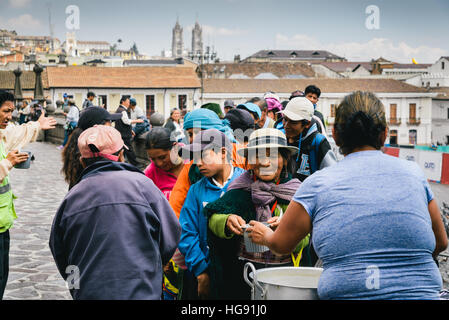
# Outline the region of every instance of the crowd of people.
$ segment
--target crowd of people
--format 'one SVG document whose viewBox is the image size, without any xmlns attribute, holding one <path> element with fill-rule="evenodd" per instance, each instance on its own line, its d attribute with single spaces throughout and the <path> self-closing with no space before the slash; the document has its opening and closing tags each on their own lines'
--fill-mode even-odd
<svg viewBox="0 0 449 320">
<path fill-rule="evenodd" d="M 223 105 L 208 103 L 182 116 L 181 110 L 172 109 L 168 120 L 155 113 L 147 120 L 142 111 L 132 118 L 131 111 L 136 109 L 136 100 L 124 95 L 115 113 L 110 113 L 102 107 L 88 106 L 82 110 L 62 150 L 63 174 L 69 185 L 69 191 L 56 213 L 50 235 L 50 248 L 62 278 L 73 281 L 72 270 L 76 268 L 78 279 L 68 284 L 73 299 L 153 299 L 176 300 L 219 299 L 251 299 L 250 287 L 243 280 L 244 264 L 251 261 L 256 269 L 282 266 L 323 267 L 318 289 L 320 299 L 438 299 L 442 284 L 436 258 L 447 246 L 447 237 L 437 204 L 426 178 L 415 163 L 385 155 L 380 151 L 388 134 L 384 105 L 370 92 L 355 92 L 345 97 L 337 108 L 332 135 L 344 158 L 338 162 L 329 140 L 323 117 L 316 108 L 321 92 L 315 85 L 292 93 L 289 99 L 282 101 L 274 91 L 240 104 L 227 99 Z M 133 151 L 132 139 L 145 121 L 150 130 L 143 130 L 149 164 L 143 169 Z M 369 286 L 367 280 L 373 267 L 379 271 L 379 285 Z M 267 248 L 261 252 L 245 245 L 244 234 L 254 243 Z M 4 103 L 9 107 L 9 98 L 1 100 L 0 121 Z"/>
</svg>

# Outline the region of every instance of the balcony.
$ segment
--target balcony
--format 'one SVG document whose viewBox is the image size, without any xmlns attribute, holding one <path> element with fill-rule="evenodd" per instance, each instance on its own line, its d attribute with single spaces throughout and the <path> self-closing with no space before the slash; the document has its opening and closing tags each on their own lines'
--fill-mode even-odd
<svg viewBox="0 0 449 320">
<path fill-rule="evenodd" d="M 392 125 L 400 125 L 401 123 L 401 119 L 397 118 L 390 118 L 389 120 L 389 124 Z"/>
<path fill-rule="evenodd" d="M 410 125 L 420 125 L 421 121 L 420 122 L 420 118 L 408 118 L 407 124 Z"/>
</svg>

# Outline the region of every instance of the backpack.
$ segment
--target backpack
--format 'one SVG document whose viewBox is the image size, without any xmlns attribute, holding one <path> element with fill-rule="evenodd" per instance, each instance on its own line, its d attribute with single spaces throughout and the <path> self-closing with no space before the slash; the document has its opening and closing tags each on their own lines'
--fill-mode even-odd
<svg viewBox="0 0 449 320">
<path fill-rule="evenodd" d="M 321 143 L 325 138 L 324 134 L 317 133 L 314 138 L 311 145 L 309 154 L 310 166 L 311 174 L 312 174 L 318 170 L 316 162 L 318 151 L 319 153 L 319 147 Z"/>
</svg>

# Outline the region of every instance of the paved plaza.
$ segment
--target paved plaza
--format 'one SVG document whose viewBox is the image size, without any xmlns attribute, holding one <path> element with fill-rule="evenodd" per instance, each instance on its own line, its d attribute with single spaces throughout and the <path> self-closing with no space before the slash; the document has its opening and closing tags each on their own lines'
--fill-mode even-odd
<svg viewBox="0 0 449 320">
<path fill-rule="evenodd" d="M 33 152 L 36 159 L 28 170 L 13 169 L 10 176 L 11 184 L 14 194 L 18 197 L 15 201 L 16 210 L 18 218 L 10 231 L 11 237 L 10 260 L 10 272 L 7 286 L 5 292 L 4 299 L 72 299 L 65 284 L 56 267 L 48 245 L 53 218 L 59 205 L 67 192 L 68 186 L 60 173 L 62 165 L 60 152 L 55 145 L 36 142 L 24 148 Z"/>
<path fill-rule="evenodd" d="M 8 284 L 4 296 L 4 300 L 19 299 L 31 299 L 35 300 L 44 299 L 72 299 L 65 284 L 57 269 L 48 246 L 49 236 L 54 215 L 68 188 L 60 172 L 62 166 L 60 153 L 53 144 L 37 142 L 25 148 L 35 154 L 36 159 L 32 164 L 30 169 L 25 170 L 13 169 L 11 175 L 11 184 L 15 194 L 18 198 L 15 202 L 18 217 L 11 231 L 10 271 Z M 445 197 L 444 201 L 449 202 L 449 186 L 431 184 L 438 201 Z M 445 283 L 445 287 L 449 289 L 449 262 L 443 256 L 440 260 L 440 267 Z"/>
</svg>

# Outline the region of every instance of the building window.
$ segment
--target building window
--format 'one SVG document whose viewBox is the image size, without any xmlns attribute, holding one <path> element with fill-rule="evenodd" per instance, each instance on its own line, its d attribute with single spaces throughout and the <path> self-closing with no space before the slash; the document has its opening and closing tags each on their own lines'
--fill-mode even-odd
<svg viewBox="0 0 449 320">
<path fill-rule="evenodd" d="M 445 68 L 445 63 L 443 60 L 441 63 L 441 69 L 444 70 Z"/>
<path fill-rule="evenodd" d="M 396 122 L 397 120 L 397 104 L 390 104 L 390 121 L 392 122 Z"/>
<path fill-rule="evenodd" d="M 416 144 L 417 140 L 417 130 L 413 129 L 411 130 L 409 130 L 409 144 L 414 145 Z"/>
<path fill-rule="evenodd" d="M 178 107 L 181 111 L 186 109 L 187 97 L 187 95 L 178 95 Z"/>
<path fill-rule="evenodd" d="M 447 119 L 449 119 L 449 107 L 447 110 Z"/>
<path fill-rule="evenodd" d="M 397 130 L 391 130 L 390 133 L 390 144 L 395 145 L 397 145 Z"/>
<path fill-rule="evenodd" d="M 107 109 L 107 95 L 99 95 L 98 98 L 98 105 L 101 107 L 103 107 Z"/>
<path fill-rule="evenodd" d="M 146 115 L 148 119 L 155 111 L 155 96 L 153 95 L 146 95 Z"/>
<path fill-rule="evenodd" d="M 411 103 L 410 105 L 409 103 L 409 116 L 410 120 L 416 120 L 416 105 L 415 103 Z"/>
</svg>

